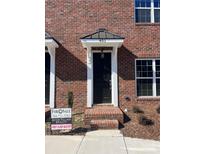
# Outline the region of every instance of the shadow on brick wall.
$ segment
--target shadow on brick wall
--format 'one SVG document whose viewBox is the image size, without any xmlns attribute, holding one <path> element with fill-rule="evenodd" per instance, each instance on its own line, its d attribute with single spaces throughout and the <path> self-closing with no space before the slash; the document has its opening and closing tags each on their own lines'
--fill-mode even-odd
<svg viewBox="0 0 205 154">
<path fill-rule="evenodd" d="M 124 46 L 122 46 L 122 47 L 118 49 L 118 73 L 119 77 L 120 77 L 125 80 L 135 80 L 135 59 L 138 57 L 135 55 Z"/>
<path fill-rule="evenodd" d="M 59 47 L 56 52 L 56 76 L 62 80 L 63 81 L 67 82 L 72 81 L 76 81 L 87 80 L 87 69 L 86 62 L 87 61 L 83 62 L 69 51 L 61 45 L 59 45 Z M 124 46 L 122 46 L 122 47 L 118 49 L 118 76 L 125 80 L 135 80 L 135 59 L 138 57 L 131 52 Z M 86 54 L 85 56 L 81 59 L 86 59 Z"/>
<path fill-rule="evenodd" d="M 73 81 L 87 80 L 87 70 L 86 63 L 83 63 L 80 59 L 75 56 L 69 51 L 61 45 L 59 45 L 59 47 L 56 52 L 56 76 L 61 79 L 61 80 L 66 82 Z"/>
</svg>

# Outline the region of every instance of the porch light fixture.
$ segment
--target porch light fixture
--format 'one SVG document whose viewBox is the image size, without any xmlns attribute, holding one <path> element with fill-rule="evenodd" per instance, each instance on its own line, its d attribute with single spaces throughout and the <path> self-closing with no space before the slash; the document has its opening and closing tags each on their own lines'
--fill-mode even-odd
<svg viewBox="0 0 205 154">
<path fill-rule="evenodd" d="M 105 58 L 104 57 L 104 54 L 102 49 L 101 51 L 101 59 Z"/>
</svg>

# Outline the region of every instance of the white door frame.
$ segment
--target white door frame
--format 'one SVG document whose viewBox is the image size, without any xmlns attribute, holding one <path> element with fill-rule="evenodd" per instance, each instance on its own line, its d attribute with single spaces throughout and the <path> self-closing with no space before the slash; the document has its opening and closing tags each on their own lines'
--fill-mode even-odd
<svg viewBox="0 0 205 154">
<path fill-rule="evenodd" d="M 111 95 L 112 101 L 111 99 L 111 104 L 117 107 L 118 105 L 118 84 L 117 67 L 117 47 L 113 47 L 113 50 L 106 50 L 102 52 L 107 53 L 111 53 L 111 86 L 112 92 L 111 90 Z M 94 103 L 94 81 L 93 72 L 94 68 L 93 63 L 93 53 L 99 53 L 102 51 L 98 50 L 91 50 L 91 48 L 90 48 L 87 53 L 87 77 L 88 75 L 87 86 L 88 93 L 87 100 L 87 107 L 92 107 L 92 106 Z"/>
<path fill-rule="evenodd" d="M 116 107 L 118 107 L 118 82 L 117 63 L 117 54 L 118 48 L 120 48 L 121 47 L 124 40 L 125 39 L 102 39 L 104 40 L 98 39 L 81 39 L 81 44 L 82 42 L 83 47 L 87 49 L 87 107 L 92 107 L 94 99 L 93 101 L 93 97 L 94 96 L 93 89 L 93 60 L 92 47 L 112 47 L 113 49 L 111 52 L 111 68 L 112 72 L 111 76 L 112 88 L 112 104 Z"/>
</svg>

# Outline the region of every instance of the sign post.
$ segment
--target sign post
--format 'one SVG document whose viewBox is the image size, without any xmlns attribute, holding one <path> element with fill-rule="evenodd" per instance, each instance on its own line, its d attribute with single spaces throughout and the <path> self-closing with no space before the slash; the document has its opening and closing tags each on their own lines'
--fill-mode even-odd
<svg viewBox="0 0 205 154">
<path fill-rule="evenodd" d="M 51 125 L 51 130 L 61 130 L 72 129 L 71 108 L 57 108 L 55 109 L 51 109 L 51 116 L 52 120 Z"/>
</svg>

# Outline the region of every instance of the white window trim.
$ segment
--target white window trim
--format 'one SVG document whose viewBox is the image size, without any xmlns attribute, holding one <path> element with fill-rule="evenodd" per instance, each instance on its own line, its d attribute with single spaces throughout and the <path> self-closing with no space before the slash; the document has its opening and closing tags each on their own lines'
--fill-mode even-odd
<svg viewBox="0 0 205 154">
<path fill-rule="evenodd" d="M 152 87 L 153 91 L 153 96 L 156 97 L 157 96 L 156 93 L 156 60 L 154 59 L 153 58 L 152 63 L 153 77 L 153 82 L 152 85 L 153 83 Z"/>
<path fill-rule="evenodd" d="M 154 0 L 151 0 L 151 6 L 149 7 L 136 7 L 136 3 L 135 5 L 136 1 L 134 1 L 134 8 L 135 10 L 134 9 L 135 14 L 134 15 L 136 24 L 137 23 L 155 23 L 154 11 L 156 9 L 160 10 L 160 7 L 154 7 Z M 150 13 L 151 21 L 149 22 L 136 22 L 136 10 L 138 9 L 145 9 L 150 10 L 150 12 L 151 14 Z M 156 23 L 160 23 L 158 22 L 157 22 Z"/>
<path fill-rule="evenodd" d="M 136 96 L 142 98 L 140 97 L 144 98 L 142 97 L 146 98 L 159 97 L 161 97 L 159 96 L 161 95 L 157 96 L 156 82 L 156 79 L 160 79 L 160 77 L 156 77 L 156 60 L 161 60 L 158 58 L 136 58 L 135 60 L 135 88 Z M 137 69 L 136 64 L 137 60 L 152 60 L 152 62 L 153 76 L 151 77 L 138 77 L 136 76 L 137 74 Z M 137 79 L 151 79 L 153 80 L 152 85 L 153 91 L 152 96 L 138 96 L 137 93 Z"/>
</svg>

